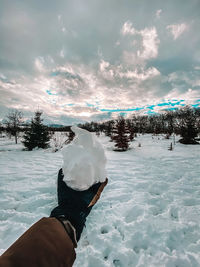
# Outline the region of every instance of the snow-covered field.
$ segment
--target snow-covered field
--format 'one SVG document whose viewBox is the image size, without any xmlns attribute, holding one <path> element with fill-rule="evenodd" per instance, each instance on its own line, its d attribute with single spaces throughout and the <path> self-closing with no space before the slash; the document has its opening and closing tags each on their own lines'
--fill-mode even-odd
<svg viewBox="0 0 200 267">
<path fill-rule="evenodd" d="M 100 200 L 93 209 L 87 220 L 87 223 L 77 249 L 77 257 L 74 267 L 96 267 L 113 266 L 117 267 L 138 266 L 156 266 L 179 267 L 200 266 L 200 146 L 184 145 L 177 143 L 173 151 L 168 150 L 171 140 L 166 140 L 161 137 L 152 139 L 151 135 L 138 136 L 132 144 L 133 149 L 126 152 L 115 152 L 111 149 L 112 145 L 104 135 L 100 139 L 105 148 L 108 161 L 107 166 L 109 183 L 105 189 Z M 0 138 L 0 253 L 4 252 L 22 233 L 41 217 L 49 215 L 52 208 L 56 206 L 56 185 L 57 173 L 62 164 L 62 157 L 60 151 L 54 153 L 50 150 L 37 150 L 30 152 L 22 151 L 22 144 L 14 145 L 14 142 L 4 138 Z M 142 147 L 137 147 L 140 141 Z"/>
</svg>

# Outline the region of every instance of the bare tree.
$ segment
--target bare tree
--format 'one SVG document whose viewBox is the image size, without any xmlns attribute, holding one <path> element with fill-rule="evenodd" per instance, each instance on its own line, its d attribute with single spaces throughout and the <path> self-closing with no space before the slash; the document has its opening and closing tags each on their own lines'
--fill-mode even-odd
<svg viewBox="0 0 200 267">
<path fill-rule="evenodd" d="M 15 137 L 15 142 L 17 145 L 17 140 L 20 128 L 19 127 L 22 122 L 22 116 L 23 118 L 22 112 L 17 110 L 15 110 L 11 111 L 7 116 L 6 125 L 6 131 L 11 135 Z"/>
<path fill-rule="evenodd" d="M 65 144 L 68 144 L 72 142 L 75 136 L 75 134 L 70 128 L 70 131 L 68 135 L 68 139 L 66 140 Z"/>
</svg>

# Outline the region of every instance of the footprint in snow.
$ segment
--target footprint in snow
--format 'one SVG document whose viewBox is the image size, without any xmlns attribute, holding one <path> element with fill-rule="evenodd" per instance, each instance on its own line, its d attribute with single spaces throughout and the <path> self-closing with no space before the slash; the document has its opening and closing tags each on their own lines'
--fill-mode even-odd
<svg viewBox="0 0 200 267">
<path fill-rule="evenodd" d="M 128 223 L 129 223 L 133 221 L 136 221 L 138 217 L 142 215 L 143 213 L 143 209 L 139 206 L 135 206 L 133 207 L 126 212 L 125 220 L 127 224 Z"/>
<path fill-rule="evenodd" d="M 178 209 L 174 207 L 173 206 L 170 210 L 170 216 L 172 219 L 173 220 L 179 220 L 178 211 Z"/>
<path fill-rule="evenodd" d="M 101 229 L 101 234 L 107 234 L 109 231 L 107 226 L 103 226 Z"/>
<path fill-rule="evenodd" d="M 122 265 L 120 261 L 121 260 L 115 259 L 113 261 L 114 266 L 117 267 L 122 267 Z"/>
</svg>

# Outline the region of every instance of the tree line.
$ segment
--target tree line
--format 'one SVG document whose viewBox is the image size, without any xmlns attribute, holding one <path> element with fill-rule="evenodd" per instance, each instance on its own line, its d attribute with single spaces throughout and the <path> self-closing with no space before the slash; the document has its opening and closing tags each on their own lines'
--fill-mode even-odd
<svg viewBox="0 0 200 267">
<path fill-rule="evenodd" d="M 105 135 L 110 137 L 111 141 L 115 143 L 116 150 L 123 151 L 127 150 L 129 146 L 129 141 L 130 143 L 139 132 L 141 134 L 150 133 L 154 135 L 159 134 L 165 134 L 166 138 L 170 138 L 172 134 L 180 135 L 181 137 L 180 142 L 184 144 L 198 144 L 199 139 L 197 138 L 200 133 L 200 108 L 193 108 L 190 106 L 183 106 L 185 107 L 175 110 L 168 110 L 160 114 L 146 115 L 133 115 L 127 119 L 121 116 L 114 120 L 110 120 L 102 122 L 88 122 L 84 124 L 79 124 L 78 126 L 91 132 L 96 132 L 96 134 L 105 133 Z M 72 140 L 73 138 L 73 134 L 70 129 L 70 126 L 65 126 L 58 128 L 45 126 L 42 122 L 41 116 L 42 112 L 37 110 L 34 117 L 29 124 L 25 124 L 23 120 L 23 115 L 21 111 L 13 110 L 7 116 L 5 120 L 4 126 L 0 124 L 0 132 L 5 131 L 9 135 L 15 137 L 15 142 L 17 143 L 18 136 L 20 132 L 23 132 L 24 137 L 22 142 L 27 149 L 31 150 L 35 147 L 39 147 L 44 148 L 48 146 L 51 132 L 60 131 L 66 131 L 70 133 L 69 135 Z"/>
<path fill-rule="evenodd" d="M 198 144 L 198 138 L 197 138 L 200 133 L 200 108 L 193 108 L 190 106 L 185 106 L 181 108 L 176 110 L 167 110 L 161 114 L 155 114 L 146 116 L 144 115 L 132 115 L 131 118 L 127 119 L 120 117 L 114 120 L 110 120 L 105 122 L 95 122 L 87 123 L 79 125 L 81 127 L 89 131 L 98 133 L 104 132 L 107 137 L 108 135 L 115 144 L 116 148 L 123 151 L 128 149 L 128 142 L 131 142 L 136 134 L 140 133 L 141 134 L 150 133 L 154 135 L 161 134 L 165 134 L 167 140 L 173 134 L 180 135 L 180 142 L 184 144 Z"/>
</svg>

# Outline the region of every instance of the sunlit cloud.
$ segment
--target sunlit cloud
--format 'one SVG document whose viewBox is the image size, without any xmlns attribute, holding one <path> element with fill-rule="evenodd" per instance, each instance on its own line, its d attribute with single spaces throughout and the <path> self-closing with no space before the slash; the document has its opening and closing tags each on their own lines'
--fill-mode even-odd
<svg viewBox="0 0 200 267">
<path fill-rule="evenodd" d="M 143 39 L 143 51 L 138 51 L 138 56 L 147 60 L 153 58 L 157 57 L 158 53 L 158 46 L 160 42 L 160 41 L 158 38 L 157 31 L 155 27 L 151 28 L 145 28 L 144 30 L 140 31 L 140 33 Z"/>
<path fill-rule="evenodd" d="M 157 31 L 155 27 L 147 28 L 145 28 L 139 31 L 134 28 L 133 27 L 131 22 L 125 22 L 121 30 L 122 35 L 128 35 L 139 37 L 139 39 L 133 39 L 132 44 L 134 49 L 134 46 L 138 45 L 139 49 L 136 49 L 136 51 L 134 51 L 135 49 L 127 51 L 125 50 L 123 53 L 123 57 L 126 63 L 136 65 L 140 64 L 144 64 L 149 60 L 158 56 L 158 50 L 160 41 L 158 37 Z"/>
<path fill-rule="evenodd" d="M 126 21 L 128 22 L 125 22 L 121 30 L 122 35 L 134 35 L 138 33 L 134 28 L 131 22 L 130 21 Z"/>
<path fill-rule="evenodd" d="M 178 39 L 185 31 L 189 29 L 189 27 L 186 23 L 183 23 L 179 24 L 173 24 L 169 25 L 165 28 L 168 28 L 166 29 L 170 31 L 173 36 L 174 40 Z"/>
<path fill-rule="evenodd" d="M 118 73 L 119 77 L 124 78 L 138 80 L 139 82 L 142 81 L 146 80 L 150 78 L 152 78 L 160 74 L 160 73 L 156 68 L 152 67 L 150 68 L 149 68 L 145 70 L 142 67 L 140 70 L 136 68 L 134 71 L 130 71 L 130 70 L 126 72 L 120 72 Z"/>
</svg>

